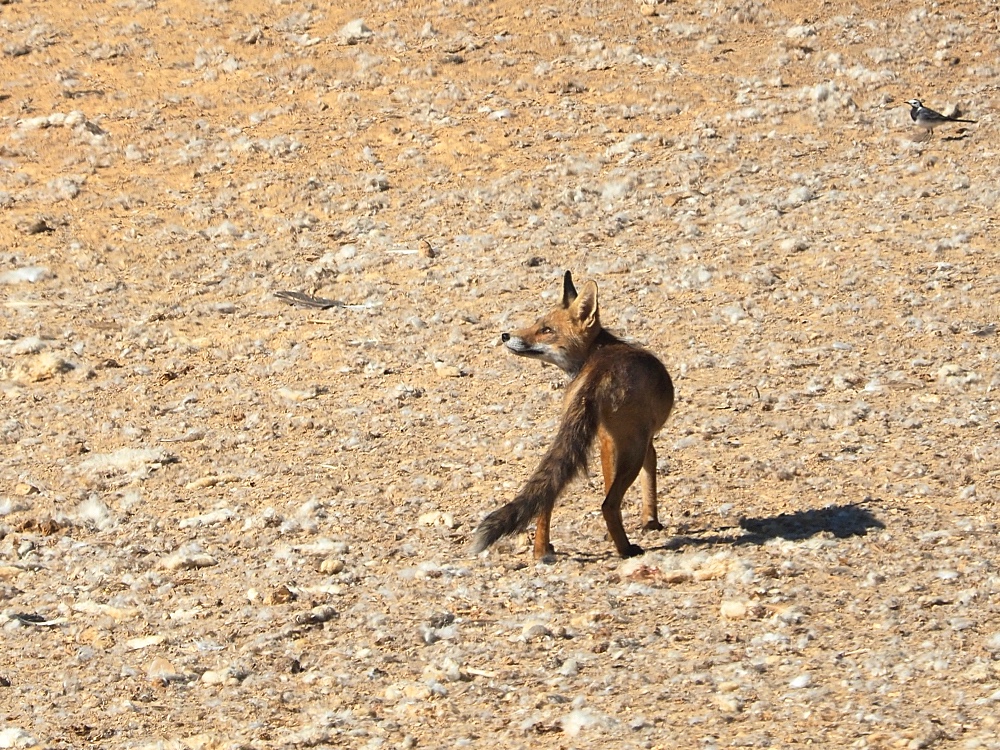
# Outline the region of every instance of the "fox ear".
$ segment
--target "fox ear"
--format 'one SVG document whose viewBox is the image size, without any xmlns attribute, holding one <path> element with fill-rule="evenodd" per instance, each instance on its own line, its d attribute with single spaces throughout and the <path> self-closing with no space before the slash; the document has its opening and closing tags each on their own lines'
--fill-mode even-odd
<svg viewBox="0 0 1000 750">
<path fill-rule="evenodd" d="M 584 286 L 583 290 L 575 299 L 572 304 L 573 310 L 573 315 L 588 328 L 599 322 L 598 288 L 594 281 L 588 281 Z"/>
<path fill-rule="evenodd" d="M 567 270 L 564 275 L 563 284 L 563 291 L 562 308 L 568 308 L 574 301 L 579 296 L 572 280 L 571 272 Z"/>
</svg>

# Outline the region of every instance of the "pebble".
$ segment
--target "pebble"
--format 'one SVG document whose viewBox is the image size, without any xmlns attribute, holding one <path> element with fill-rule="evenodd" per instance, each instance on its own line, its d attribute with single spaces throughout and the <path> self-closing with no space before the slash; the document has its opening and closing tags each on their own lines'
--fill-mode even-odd
<svg viewBox="0 0 1000 750">
<path fill-rule="evenodd" d="M 231 509 L 225 508 L 221 508 L 202 514 L 182 519 L 178 524 L 180 528 L 189 528 L 209 526 L 225 522 L 235 517 L 235 513 Z M 202 484 L 190 483 L 184 487 L 187 489 L 197 489 L 214 485 L 218 483 L 217 481 L 210 484 Z M 217 476 L 212 478 L 218 480 Z"/>
<path fill-rule="evenodd" d="M 433 695 L 431 687 L 423 683 L 408 681 L 395 683 L 387 687 L 384 692 L 384 696 L 387 701 L 396 702 L 403 699 L 423 701 L 429 699 Z"/>
<path fill-rule="evenodd" d="M 811 25 L 796 25 L 788 28 L 785 34 L 788 39 L 794 39 L 796 40 L 808 38 L 816 35 L 816 28 Z"/>
<path fill-rule="evenodd" d="M 172 461 L 173 457 L 164 450 L 159 448 L 122 448 L 111 453 L 103 454 L 91 454 L 77 465 L 76 472 L 87 475 L 106 477 L 125 474 L 140 478 Z"/>
<path fill-rule="evenodd" d="M 670 584 L 679 584 L 691 581 L 695 578 L 693 574 L 690 570 L 674 569 L 672 570 L 666 570 L 662 572 L 661 577 L 664 582 Z"/>
<path fill-rule="evenodd" d="M 788 686 L 793 689 L 802 689 L 808 687 L 812 684 L 812 676 L 807 673 L 798 676 L 791 680 Z"/>
<path fill-rule="evenodd" d="M 448 656 L 437 665 L 428 665 L 423 672 L 423 676 L 425 680 L 431 680 L 439 682 L 458 682 L 466 678 L 458 662 Z"/>
<path fill-rule="evenodd" d="M 272 605 L 277 605 L 286 604 L 297 600 L 298 596 L 296 592 L 288 586 L 283 584 L 272 588 L 265 598 L 265 603 Z"/>
<path fill-rule="evenodd" d="M 161 566 L 169 570 L 182 570 L 202 568 L 214 566 L 218 564 L 218 560 L 212 555 L 204 552 L 179 550 L 162 558 L 160 562 Z"/>
<path fill-rule="evenodd" d="M 580 672 L 580 663 L 575 659 L 566 659 L 559 668 L 559 673 L 564 677 L 576 677 Z"/>
<path fill-rule="evenodd" d="M 326 605 L 320 605 L 304 613 L 300 613 L 295 616 L 295 623 L 300 624 L 308 625 L 321 624 L 327 622 L 338 617 L 338 613 L 332 606 Z"/>
<path fill-rule="evenodd" d="M 789 192 L 785 201 L 785 205 L 790 208 L 798 207 L 807 202 L 814 200 L 816 197 L 815 193 L 807 186 L 800 186 L 793 189 Z"/>
<path fill-rule="evenodd" d="M 604 715 L 585 707 L 575 708 L 575 709 L 561 719 L 560 724 L 564 732 L 570 737 L 575 737 L 585 730 L 600 725 L 611 725 L 610 717 Z"/>
<path fill-rule="evenodd" d="M 34 748 L 40 746 L 33 736 L 21 728 L 9 726 L 0 730 L 0 748 Z"/>
<path fill-rule="evenodd" d="M 760 603 L 734 600 L 724 600 L 720 605 L 720 613 L 723 618 L 730 619 L 759 618 L 764 614 L 765 608 Z"/>
<path fill-rule="evenodd" d="M 342 27 L 340 31 L 339 36 L 341 43 L 351 45 L 370 39 L 373 35 L 372 30 L 360 19 L 356 19 L 349 22 Z"/>
<path fill-rule="evenodd" d="M 282 399 L 291 402 L 299 403 L 311 400 L 317 398 L 321 391 L 316 387 L 312 387 L 304 389 L 297 389 L 286 387 L 281 387 L 276 390 L 276 394 Z"/>
<path fill-rule="evenodd" d="M 146 665 L 146 676 L 149 681 L 159 685 L 166 685 L 170 683 L 183 681 L 186 679 L 184 675 L 178 671 L 170 661 L 162 657 L 156 657 Z"/>
<path fill-rule="evenodd" d="M 456 366 L 447 364 L 439 361 L 434 363 L 435 371 L 438 377 L 443 379 L 452 378 L 457 378 L 462 376 L 462 372 L 460 368 Z"/>
<path fill-rule="evenodd" d="M 41 266 L 28 266 L 0 273 L 0 284 L 5 284 L 10 285 L 22 283 L 29 283 L 33 284 L 51 277 L 51 273 L 47 267 Z"/>
<path fill-rule="evenodd" d="M 717 693 L 712 696 L 713 701 L 722 712 L 728 714 L 734 714 L 740 712 L 746 702 L 737 695 L 730 693 Z"/>
<path fill-rule="evenodd" d="M 418 524 L 426 526 L 442 526 L 448 529 L 453 529 L 457 528 L 458 524 L 453 514 L 447 512 L 435 511 L 432 511 L 421 514 L 418 518 Z"/>
<path fill-rule="evenodd" d="M 320 564 L 320 571 L 325 574 L 334 575 L 342 572 L 345 568 L 345 564 L 342 559 L 334 558 L 325 558 Z"/>
<path fill-rule="evenodd" d="M 27 384 L 38 383 L 54 379 L 73 370 L 74 366 L 69 362 L 53 352 L 43 352 L 30 358 L 26 361 L 18 361 L 9 373 L 9 379 L 17 383 Z"/>
<path fill-rule="evenodd" d="M 528 623 L 523 626 L 520 637 L 523 641 L 527 642 L 544 638 L 550 638 L 553 636 L 552 632 L 545 624 L 537 623 Z"/>
<path fill-rule="evenodd" d="M 165 637 L 162 635 L 150 635 L 127 640 L 126 645 L 129 650 L 140 650 L 152 646 L 161 644 L 165 641 Z"/>
<path fill-rule="evenodd" d="M 235 682 L 231 674 L 228 669 L 223 670 L 208 670 L 203 673 L 202 672 L 201 681 L 208 685 L 217 685 L 224 684 L 228 682 Z"/>
</svg>

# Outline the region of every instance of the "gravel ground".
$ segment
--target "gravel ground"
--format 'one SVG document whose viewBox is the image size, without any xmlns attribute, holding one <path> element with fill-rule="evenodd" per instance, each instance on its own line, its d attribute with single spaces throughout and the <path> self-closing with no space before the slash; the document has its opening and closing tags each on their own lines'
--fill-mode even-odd
<svg viewBox="0 0 1000 750">
<path fill-rule="evenodd" d="M 638 3 L 382 2 L 336 10 L 296 1 L 0 1 L 0 748 L 639 747 L 1000 748 L 1000 510 L 998 184 L 998 13 L 978 2 Z M 553 437 L 560 414 L 561 373 L 506 354 L 497 336 L 554 304 L 564 269 L 600 285 L 604 324 L 660 354 L 676 380 L 678 404 L 658 440 L 662 532 L 638 533 L 638 489 L 627 499 L 626 526 L 648 554 L 621 562 L 604 534 L 597 476 L 577 481 L 554 513 L 555 564 L 534 566 L 525 536 L 470 557 L 471 532 L 484 514 L 513 496 Z M 976 119 L 915 138 L 904 99 Z M 314 310 L 275 297 L 289 289 L 335 302 Z"/>
</svg>

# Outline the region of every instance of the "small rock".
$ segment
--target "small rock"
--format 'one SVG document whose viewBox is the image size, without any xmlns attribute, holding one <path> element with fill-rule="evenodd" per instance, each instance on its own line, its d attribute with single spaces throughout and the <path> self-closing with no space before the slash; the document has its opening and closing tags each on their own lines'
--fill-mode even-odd
<svg viewBox="0 0 1000 750">
<path fill-rule="evenodd" d="M 332 606 L 326 605 L 322 605 L 313 608 L 307 612 L 296 615 L 295 620 L 296 624 L 305 625 L 309 625 L 320 624 L 329 621 L 338 617 L 338 613 Z"/>
<path fill-rule="evenodd" d="M 273 605 L 278 604 L 285 604 L 296 600 L 297 596 L 287 585 L 279 585 L 270 592 L 266 598 L 265 603 Z"/>
<path fill-rule="evenodd" d="M 543 638 L 552 638 L 552 631 L 544 624 L 535 622 L 537 623 L 528 623 L 522 628 L 521 639 L 526 642 Z"/>
<path fill-rule="evenodd" d="M 41 266 L 30 266 L 8 271 L 0 274 L 0 284 L 34 283 L 49 278 L 51 274 L 48 268 Z M 30 229 L 22 228 L 22 230 L 29 234 L 35 234 L 44 230 L 30 231 Z M 42 222 L 44 225 L 44 220 L 37 220 Z"/>
<path fill-rule="evenodd" d="M 714 701 L 720 710 L 727 714 L 732 714 L 737 713 L 743 708 L 744 702 L 740 697 L 731 693 L 726 693 L 722 694 L 717 694 L 712 697 Z"/>
<path fill-rule="evenodd" d="M 565 661 L 560 667 L 559 674 L 566 677 L 573 677 L 579 674 L 579 664 L 576 659 L 570 658 Z"/>
<path fill-rule="evenodd" d="M 467 677 L 462 671 L 459 664 L 453 659 L 449 658 L 445 658 L 439 665 L 428 665 L 423 671 L 422 677 L 426 680 L 432 680 L 438 682 L 459 682 Z"/>
<path fill-rule="evenodd" d="M 452 365 L 448 365 L 442 362 L 436 362 L 434 363 L 436 374 L 441 378 L 455 378 L 463 376 L 460 368 Z"/>
<path fill-rule="evenodd" d="M 450 612 L 445 611 L 432 614 L 427 623 L 434 628 L 443 628 L 452 624 L 455 620 L 455 615 Z"/>
<path fill-rule="evenodd" d="M 815 194 L 808 186 L 800 186 L 791 190 L 788 195 L 785 202 L 785 206 L 791 208 L 799 206 L 816 198 Z"/>
<path fill-rule="evenodd" d="M 815 27 L 811 25 L 795 25 L 786 30 L 786 37 L 789 39 L 803 39 L 813 36 L 817 33 Z"/>
<path fill-rule="evenodd" d="M 209 670 L 203 673 L 201 677 L 201 681 L 209 685 L 218 685 L 226 682 L 232 677 L 228 669 L 224 670 Z"/>
<path fill-rule="evenodd" d="M 17 228 L 24 233 L 30 235 L 53 232 L 55 231 L 55 227 L 50 224 L 48 220 L 42 217 L 21 221 L 17 223 Z"/>
<path fill-rule="evenodd" d="M 157 657 L 150 662 L 146 668 L 147 679 L 155 684 L 163 685 L 184 680 L 185 678 L 183 674 L 177 671 L 170 661 L 162 657 Z"/>
<path fill-rule="evenodd" d="M 675 569 L 662 572 L 662 580 L 669 584 L 677 584 L 691 581 L 693 578 L 693 574 L 691 571 L 680 569 Z"/>
<path fill-rule="evenodd" d="M 320 564 L 320 572 L 327 574 L 337 574 L 343 571 L 345 567 L 345 565 L 343 561 L 337 558 L 325 558 Z"/>
<path fill-rule="evenodd" d="M 449 529 L 457 529 L 458 523 L 451 513 L 436 511 L 432 511 L 420 515 L 418 518 L 418 524 L 428 526 L 443 526 Z"/>
<path fill-rule="evenodd" d="M 184 519 L 180 521 L 179 528 L 188 528 L 206 526 L 222 523 L 234 517 L 234 512 L 227 508 L 221 508 L 213 511 Z M 192 488 L 190 483 L 185 488 Z"/>
<path fill-rule="evenodd" d="M 137 638 L 129 639 L 126 643 L 127 648 L 131 650 L 138 650 L 163 643 L 166 638 L 162 635 L 150 635 Z"/>
<path fill-rule="evenodd" d="M 746 602 L 728 600 L 730 601 L 723 601 L 720 606 L 720 613 L 724 618 L 731 619 L 743 619 L 747 614 L 747 606 Z"/>
<path fill-rule="evenodd" d="M 29 734 L 25 731 L 17 727 L 6 727 L 0 731 L 0 748 L 32 748 L 38 745 L 37 741 Z"/>
<path fill-rule="evenodd" d="M 802 689 L 812 685 L 812 676 L 807 673 L 796 677 L 789 682 L 789 687 L 793 689 Z"/>
<path fill-rule="evenodd" d="M 303 389 L 294 389 L 286 387 L 280 387 L 276 392 L 278 396 L 285 400 L 298 403 L 316 398 L 319 394 L 318 388 L 314 387 Z"/>
<path fill-rule="evenodd" d="M 72 364 L 51 352 L 44 352 L 25 362 L 20 362 L 11 370 L 9 379 L 17 383 L 31 383 L 42 382 L 53 379 L 59 375 L 64 374 L 74 369 Z"/>
<path fill-rule="evenodd" d="M 995 655 L 1000 655 L 1000 632 L 996 632 L 987 637 L 984 643 L 984 648 L 991 653 Z"/>
<path fill-rule="evenodd" d="M 46 343 L 39 336 L 27 336 L 16 340 L 9 346 L 8 351 L 12 356 L 17 356 L 40 353 L 46 347 Z"/>
<path fill-rule="evenodd" d="M 577 708 L 561 719 L 560 723 L 565 733 L 571 737 L 576 737 L 583 730 L 594 725 L 607 724 L 608 718 L 592 710 L 585 707 Z"/>
<path fill-rule="evenodd" d="M 218 564 L 218 560 L 210 554 L 202 552 L 186 552 L 180 550 L 160 560 L 161 565 L 168 570 L 180 570 L 193 569 L 213 566 Z"/>
<path fill-rule="evenodd" d="M 352 45 L 370 39 L 373 35 L 372 31 L 361 19 L 356 19 L 347 23 L 340 30 L 339 37 L 342 43 Z"/>
<path fill-rule="evenodd" d="M 758 619 L 765 613 L 765 607 L 758 602 L 748 602 L 732 600 L 726 600 L 721 603 L 720 608 L 720 613 L 722 617 L 729 619 L 742 619 L 747 618 Z"/>
</svg>

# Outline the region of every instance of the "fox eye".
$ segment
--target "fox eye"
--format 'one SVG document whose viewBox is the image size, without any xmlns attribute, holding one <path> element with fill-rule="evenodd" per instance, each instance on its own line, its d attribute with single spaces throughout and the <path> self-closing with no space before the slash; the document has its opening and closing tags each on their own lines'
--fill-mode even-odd
<svg viewBox="0 0 1000 750">
<path fill-rule="evenodd" d="M 542 326 L 538 332 L 541 335 L 545 335 L 552 334 L 554 330 L 548 326 Z"/>
</svg>

